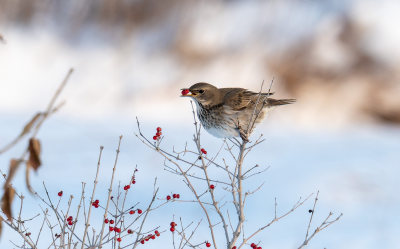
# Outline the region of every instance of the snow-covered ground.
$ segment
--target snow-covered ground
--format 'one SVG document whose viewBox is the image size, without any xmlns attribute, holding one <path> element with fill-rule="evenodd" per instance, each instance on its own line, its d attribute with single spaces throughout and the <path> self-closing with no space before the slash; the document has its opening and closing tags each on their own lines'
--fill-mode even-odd
<svg viewBox="0 0 400 249">
<path fill-rule="evenodd" d="M 388 127 L 370 127 L 356 126 L 346 130 L 331 132 L 308 132 L 295 130 L 270 124 L 264 124 L 258 128 L 265 134 L 267 141 L 259 146 L 248 158 L 249 167 L 254 162 L 271 167 L 267 172 L 252 179 L 247 185 L 250 190 L 260 183 L 265 182 L 264 188 L 249 200 L 247 231 L 249 232 L 272 218 L 274 197 L 278 197 L 279 211 L 288 210 L 299 197 L 320 190 L 320 196 L 314 223 L 320 222 L 329 211 L 345 214 L 340 221 L 319 234 L 312 242 L 309 248 L 399 248 L 398 239 L 400 218 L 397 214 L 400 201 L 398 191 L 399 184 L 397 180 L 400 144 L 399 139 L 400 129 Z M 98 199 L 103 200 L 108 184 L 119 134 L 124 135 L 116 180 L 126 183 L 136 164 L 139 168 L 137 183 L 133 188 L 131 203 L 140 200 L 143 205 L 149 200 L 152 189 L 152 179 L 157 176 L 161 197 L 174 192 L 180 193 L 183 199 L 188 199 L 191 195 L 177 176 L 163 171 L 163 160 L 154 152 L 145 147 L 134 135 L 136 129 L 134 120 L 130 119 L 107 118 L 93 122 L 84 122 L 58 114 L 45 124 L 39 136 L 43 144 L 43 165 L 38 172 L 31 177 L 34 188 L 43 194 L 41 182 L 45 181 L 55 199 L 58 191 L 63 190 L 66 196 L 70 194 L 76 195 L 75 204 L 80 193 L 81 181 L 87 182 L 90 191 L 97 161 L 99 145 L 105 145 L 100 179 Z M 313 205 L 311 200 L 305 205 L 288 217 L 257 236 L 256 240 L 262 242 L 263 248 L 293 248 L 302 242 L 306 227 L 308 215 L 307 210 Z M 165 133 L 164 146 L 171 149 L 172 145 L 182 149 L 186 140 L 190 140 L 192 129 L 191 124 L 179 125 L 168 123 L 160 123 L 156 119 L 142 123 L 145 133 L 151 136 L 156 126 L 161 125 Z M 155 212 L 152 222 L 167 230 L 173 214 L 181 216 L 187 221 L 198 220 L 201 210 L 194 204 L 172 204 Z M 19 115 L 2 114 L 1 141 L 8 141 L 18 132 L 26 117 Z M 23 192 L 29 197 L 25 201 L 24 212 L 27 216 L 40 212 L 39 201 L 34 199 L 27 194 L 24 185 L 24 173 L 21 169 L 14 182 L 19 192 Z M 212 156 L 219 148 L 221 141 L 204 133 L 202 142 Z M 0 247 L 5 248 L 11 246 L 9 240 L 17 241 L 15 233 L 6 227 Z M 6 167 L 9 158 L 19 155 L 23 147 L 19 146 L 1 157 L 0 164 Z M 154 242 L 148 244 L 149 248 L 156 248 L 168 242 L 170 236 L 166 233 Z M 200 241 L 209 239 L 209 234 L 201 231 L 198 237 Z M 101 212 L 95 211 L 95 215 L 100 218 Z M 182 105 L 182 109 L 189 109 L 188 105 Z M 15 202 L 14 209 L 19 206 Z"/>
<path fill-rule="evenodd" d="M 124 134 L 117 177 L 123 183 L 127 181 L 136 164 L 139 171 L 132 201 L 149 199 L 152 191 L 152 179 L 157 176 L 161 196 L 179 191 L 184 198 L 191 195 L 176 176 L 163 171 L 163 159 L 143 145 L 134 135 L 136 128 L 135 116 L 139 117 L 148 136 L 152 136 L 156 126 L 162 126 L 165 135 L 164 146 L 172 150 L 172 145 L 182 148 L 192 138 L 192 113 L 187 99 L 179 98 L 179 89 L 199 81 L 206 81 L 223 86 L 237 86 L 257 90 L 262 80 L 269 81 L 274 76 L 265 65 L 266 55 L 298 41 L 328 23 L 345 12 L 368 30 L 364 44 L 385 63 L 397 63 L 400 53 L 399 32 L 392 27 L 400 7 L 397 1 L 326 1 L 327 5 L 292 1 L 234 1 L 229 4 L 200 4 L 159 26 L 136 29 L 121 41 L 114 39 L 107 40 L 91 27 L 77 38 L 69 39 L 61 35 L 55 24 L 39 26 L 35 25 L 29 28 L 0 23 L 0 34 L 4 36 L 6 43 L 0 43 L 0 147 L 15 137 L 34 113 L 45 108 L 50 98 L 70 67 L 76 68 L 60 99 L 67 104 L 44 124 L 39 136 L 43 146 L 43 166 L 30 178 L 35 189 L 43 193 L 41 184 L 44 180 L 54 197 L 61 188 L 66 195 L 79 196 L 82 181 L 87 182 L 90 191 L 95 169 L 100 145 L 105 145 L 99 189 L 104 194 L 107 187 L 119 135 Z M 280 212 L 290 208 L 299 197 L 321 190 L 314 224 L 320 222 L 331 211 L 345 214 L 340 221 L 317 235 L 308 248 L 399 249 L 400 218 L 398 212 L 400 204 L 398 176 L 400 172 L 400 128 L 383 125 L 369 125 L 360 120 L 351 123 L 339 120 L 345 108 L 321 116 L 313 111 L 313 96 L 306 100 L 299 99 L 298 104 L 276 109 L 258 129 L 268 139 L 248 157 L 248 166 L 256 162 L 271 168 L 248 183 L 249 189 L 265 181 L 263 190 L 257 193 L 249 202 L 247 233 L 269 220 L 273 216 L 274 198 L 278 198 Z M 256 237 L 263 248 L 294 248 L 303 242 L 312 201 Z M 149 222 L 167 229 L 173 214 L 181 216 L 187 221 L 198 220 L 200 210 L 193 204 L 172 204 L 156 212 Z M 24 207 L 26 216 L 40 212 L 39 202 L 26 193 L 23 170 L 19 171 L 15 180 L 17 190 L 27 195 Z M 0 168 L 6 172 L 9 159 L 19 156 L 26 144 L 22 144 L 0 156 Z M 203 142 L 210 156 L 218 150 L 221 141 L 204 133 Z M 149 248 L 172 248 L 169 232 L 145 246 Z M 19 241 L 11 230 L 4 225 L 0 248 L 12 248 L 10 240 Z M 281 89 L 278 79 L 274 87 L 277 97 L 291 97 Z M 202 230 L 198 240 L 210 240 L 208 233 Z M 179 33 L 178 45 L 167 44 Z M 187 58 L 194 54 L 201 58 L 193 61 Z M 336 61 L 335 53 L 330 53 L 328 57 Z"/>
</svg>

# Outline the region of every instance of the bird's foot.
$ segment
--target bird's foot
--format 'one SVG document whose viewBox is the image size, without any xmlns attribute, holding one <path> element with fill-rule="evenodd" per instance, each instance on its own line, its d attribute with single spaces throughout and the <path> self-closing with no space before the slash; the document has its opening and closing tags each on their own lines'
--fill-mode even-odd
<svg viewBox="0 0 400 249">
<path fill-rule="evenodd" d="M 249 140 L 247 134 L 245 134 L 241 129 L 240 132 L 240 137 L 242 138 L 243 142 L 247 142 L 245 143 L 249 142 Z"/>
</svg>

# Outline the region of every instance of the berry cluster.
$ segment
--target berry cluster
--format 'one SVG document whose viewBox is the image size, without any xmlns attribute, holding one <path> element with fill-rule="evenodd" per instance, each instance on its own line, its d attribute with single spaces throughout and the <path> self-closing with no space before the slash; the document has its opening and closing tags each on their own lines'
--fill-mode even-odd
<svg viewBox="0 0 400 249">
<path fill-rule="evenodd" d="M 73 217 L 71 216 L 70 215 L 67 219 L 68 225 L 73 225 Z"/>
<path fill-rule="evenodd" d="M 161 127 L 157 127 L 156 129 L 156 133 L 154 137 L 153 135 L 153 140 L 159 140 L 162 134 L 162 132 L 160 131 L 162 131 Z"/>
<path fill-rule="evenodd" d="M 121 233 L 121 228 L 114 226 L 116 227 L 110 226 L 109 225 L 109 230 L 110 232 L 114 231 L 116 233 Z M 111 225 L 115 223 L 114 220 L 109 220 L 107 217 L 104 221 L 105 224 L 110 223 Z M 118 242 L 121 242 L 122 240 L 119 236 L 117 239 Z M 129 232 L 130 231 L 132 230 L 128 230 L 128 234 Z"/>
<path fill-rule="evenodd" d="M 131 215 L 135 214 L 135 213 L 137 211 L 138 214 L 142 214 L 143 211 L 141 209 L 137 209 L 136 211 L 135 210 L 130 210 L 129 213 Z"/>
<path fill-rule="evenodd" d="M 160 236 L 159 230 L 158 232 L 157 230 L 153 233 L 155 234 L 150 234 L 146 236 L 140 241 L 142 245 L 143 243 L 144 245 L 145 241 L 151 240 L 149 239 L 153 239 L 153 241 L 156 237 L 157 235 L 157 237 Z"/>
<path fill-rule="evenodd" d="M 124 228 L 118 220 L 118 216 L 116 219 L 112 219 L 105 217 L 103 222 L 108 225 L 109 234 L 113 232 L 113 239 L 119 243 L 122 241 L 122 238 L 130 234 L 134 234 L 136 232 L 132 229 Z M 155 238 L 160 236 L 160 232 L 156 230 L 154 232 L 143 237 L 139 240 L 143 245 L 147 241 L 151 239 L 155 239 Z M 132 215 L 137 213 L 139 215 L 143 214 L 144 212 L 148 212 L 148 210 L 143 210 L 138 208 L 136 209 L 129 209 L 121 214 L 121 216 L 129 214 Z M 131 185 L 136 183 L 135 175 L 138 170 L 136 169 L 130 181 L 127 185 L 123 186 L 123 188 L 126 192 L 124 193 L 127 194 L 127 192 L 131 187 Z M 65 222 L 67 226 L 73 226 L 77 221 L 77 219 L 67 215 L 65 218 Z M 90 202 L 91 206 L 95 208 L 100 208 L 100 201 L 97 199 Z M 156 135 L 158 140 L 160 140 L 161 132 L 161 128 L 158 126 Z M 180 194 L 171 194 L 168 199 L 175 198 L 180 198 Z M 63 195 L 63 191 L 61 189 L 57 194 L 60 199 Z M 170 226 L 174 229 L 177 224 L 174 223 Z M 55 234 L 55 238 L 61 237 L 61 234 Z M 25 236 L 30 236 L 32 233 L 26 233 Z M 111 195 L 110 198 L 112 200 L 115 198 Z"/>
<path fill-rule="evenodd" d="M 177 199 L 181 198 L 180 197 L 180 194 L 174 194 L 173 193 L 172 198 Z M 169 195 L 168 194 L 166 198 L 168 202 L 170 199 L 171 201 L 171 196 Z"/>
<path fill-rule="evenodd" d="M 170 231 L 173 232 L 175 231 L 175 227 L 177 224 L 176 223 L 172 221 L 170 224 L 171 228 L 170 226 Z"/>
<path fill-rule="evenodd" d="M 207 151 L 203 148 L 201 148 L 202 155 L 203 154 L 207 154 Z"/>
<path fill-rule="evenodd" d="M 130 189 L 130 185 L 133 184 L 135 184 L 136 183 L 134 174 L 132 177 L 131 183 L 127 185 L 125 185 L 123 189 L 126 191 Z M 139 170 L 135 169 L 135 172 Z"/>
<path fill-rule="evenodd" d="M 93 206 L 96 208 L 100 207 L 99 206 L 99 200 L 97 199 L 92 203 L 92 207 Z"/>
<path fill-rule="evenodd" d="M 105 224 L 106 222 L 106 224 L 110 222 L 108 218 L 107 217 L 104 221 Z M 114 224 L 114 221 L 113 222 Z"/>
<path fill-rule="evenodd" d="M 250 246 L 254 249 L 262 249 L 262 247 L 256 247 L 258 246 L 254 243 L 250 243 L 252 244 Z"/>
<path fill-rule="evenodd" d="M 189 93 L 189 89 L 183 89 L 181 92 L 181 93 L 183 96 L 188 94 Z"/>
<path fill-rule="evenodd" d="M 121 228 L 110 226 L 109 227 L 109 231 L 113 231 L 117 233 L 120 233 L 121 232 Z"/>
</svg>

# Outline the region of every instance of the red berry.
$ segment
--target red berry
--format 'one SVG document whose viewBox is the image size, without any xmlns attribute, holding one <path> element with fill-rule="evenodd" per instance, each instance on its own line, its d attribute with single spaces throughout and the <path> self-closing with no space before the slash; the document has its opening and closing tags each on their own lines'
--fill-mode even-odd
<svg viewBox="0 0 400 249">
<path fill-rule="evenodd" d="M 155 231 L 156 236 L 160 236 L 160 232 L 159 234 L 158 230 Z"/>
<path fill-rule="evenodd" d="M 232 249 L 236 249 L 238 247 L 234 246 L 233 245 Z"/>
<path fill-rule="evenodd" d="M 135 184 L 137 182 L 134 180 L 132 180 L 132 184 Z"/>
<path fill-rule="evenodd" d="M 141 240 L 141 244 L 144 244 L 146 242 L 143 240 Z"/>
<path fill-rule="evenodd" d="M 120 233 L 121 231 L 121 229 L 116 227 L 114 228 L 115 232 Z"/>
<path fill-rule="evenodd" d="M 181 92 L 182 95 L 186 95 L 190 92 L 189 89 L 183 89 Z"/>
<path fill-rule="evenodd" d="M 24 235 L 26 236 L 30 236 L 32 234 L 29 232 Z"/>
<path fill-rule="evenodd" d="M 206 245 L 206 247 L 211 247 L 211 243 L 207 242 Z"/>
<path fill-rule="evenodd" d="M 114 231 L 114 227 L 110 226 L 109 229 L 109 231 Z"/>
<path fill-rule="evenodd" d="M 61 197 L 63 195 L 63 191 L 59 191 L 61 192 L 58 192 L 58 196 Z"/>
<path fill-rule="evenodd" d="M 252 242 L 250 246 L 253 248 L 257 247 L 255 246 L 257 245 L 253 243 Z"/>
<path fill-rule="evenodd" d="M 257 249 L 262 249 L 262 247 L 257 247 Z"/>
<path fill-rule="evenodd" d="M 117 241 L 120 242 L 121 242 L 121 238 L 117 238 Z"/>
<path fill-rule="evenodd" d="M 209 188 L 213 190 L 215 187 L 212 183 L 209 187 Z"/>
<path fill-rule="evenodd" d="M 153 140 L 157 140 L 158 138 L 158 136 L 153 136 Z"/>
<path fill-rule="evenodd" d="M 174 232 L 175 230 L 174 226 L 173 228 L 172 226 L 170 229 L 171 232 Z"/>
<path fill-rule="evenodd" d="M 96 198 L 95 203 L 97 203 L 98 205 L 99 201 L 98 198 L 97 200 Z"/>
<path fill-rule="evenodd" d="M 110 220 L 110 224 L 114 224 L 114 220 Z"/>
<path fill-rule="evenodd" d="M 70 221 L 69 220 L 68 225 L 73 225 L 73 223 L 74 222 Z"/>
<path fill-rule="evenodd" d="M 156 128 L 157 132 L 161 132 L 162 131 L 161 127 L 158 127 Z"/>
<path fill-rule="evenodd" d="M 180 194 L 176 194 L 176 198 L 179 199 L 180 198 Z"/>
<path fill-rule="evenodd" d="M 129 214 L 131 214 L 131 215 L 135 213 L 135 211 L 133 210 L 131 210 L 130 209 Z"/>
<path fill-rule="evenodd" d="M 128 229 L 127 233 L 130 234 L 132 234 L 134 232 L 130 229 Z"/>
<path fill-rule="evenodd" d="M 175 222 L 171 222 L 170 225 L 171 226 L 173 227 L 177 225 Z"/>
<path fill-rule="evenodd" d="M 207 151 L 203 148 L 202 147 L 201 151 L 203 154 L 207 154 Z"/>
<path fill-rule="evenodd" d="M 110 221 L 106 218 L 104 221 L 104 223 L 108 223 Z"/>
<path fill-rule="evenodd" d="M 72 221 L 73 217 L 71 216 L 70 215 L 67 219 L 67 221 Z"/>
<path fill-rule="evenodd" d="M 174 195 L 171 197 L 176 198 L 176 194 L 172 194 Z"/>
<path fill-rule="evenodd" d="M 154 240 L 155 239 L 155 235 L 152 235 L 151 238 L 152 239 Z"/>
<path fill-rule="evenodd" d="M 137 210 L 138 214 L 141 214 L 143 212 L 141 211 L 143 210 L 139 209 Z"/>
<path fill-rule="evenodd" d="M 166 198 L 168 202 L 171 198 L 171 197 L 169 194 Z"/>
<path fill-rule="evenodd" d="M 159 137 L 163 134 L 161 132 L 157 132 L 156 135 L 157 136 Z"/>
</svg>

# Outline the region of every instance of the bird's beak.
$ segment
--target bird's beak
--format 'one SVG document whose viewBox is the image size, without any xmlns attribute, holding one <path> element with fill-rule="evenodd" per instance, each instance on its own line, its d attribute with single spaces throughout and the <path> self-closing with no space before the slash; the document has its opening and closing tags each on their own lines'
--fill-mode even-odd
<svg viewBox="0 0 400 249">
<path fill-rule="evenodd" d="M 188 97 L 195 96 L 196 94 L 191 92 L 189 89 L 185 88 L 184 88 L 182 89 L 181 90 L 181 97 Z"/>
</svg>

